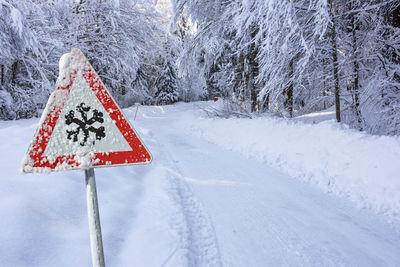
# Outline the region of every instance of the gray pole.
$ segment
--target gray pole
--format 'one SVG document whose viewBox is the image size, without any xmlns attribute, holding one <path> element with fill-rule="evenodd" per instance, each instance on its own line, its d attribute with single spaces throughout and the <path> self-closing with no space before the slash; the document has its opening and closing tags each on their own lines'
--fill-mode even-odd
<svg viewBox="0 0 400 267">
<path fill-rule="evenodd" d="M 86 185 L 86 189 L 88 212 L 88 219 L 89 223 L 90 239 L 92 259 L 93 267 L 105 267 L 103 247 L 101 230 L 99 213 L 97 195 L 94 170 L 95 169 L 91 168 L 86 170 L 85 171 Z"/>
</svg>

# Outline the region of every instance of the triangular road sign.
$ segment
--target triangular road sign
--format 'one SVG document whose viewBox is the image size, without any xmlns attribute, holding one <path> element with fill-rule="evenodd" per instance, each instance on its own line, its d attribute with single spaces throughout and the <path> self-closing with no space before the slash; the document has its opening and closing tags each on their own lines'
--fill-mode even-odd
<svg viewBox="0 0 400 267">
<path fill-rule="evenodd" d="M 60 71 L 55 90 L 50 97 L 41 118 L 38 128 L 29 148 L 22 167 L 22 172 L 33 172 L 53 170 L 82 169 L 115 165 L 150 163 L 152 159 L 151 155 L 134 130 L 88 61 L 79 49 L 73 48 L 69 54 L 64 54 L 60 61 Z"/>
</svg>

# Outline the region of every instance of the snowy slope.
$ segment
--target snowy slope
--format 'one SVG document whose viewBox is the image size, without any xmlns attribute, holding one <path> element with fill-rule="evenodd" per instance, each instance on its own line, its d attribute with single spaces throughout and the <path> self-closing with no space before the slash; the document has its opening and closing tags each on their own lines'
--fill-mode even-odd
<svg viewBox="0 0 400 267">
<path fill-rule="evenodd" d="M 396 196 L 385 196 L 398 185 L 390 172 L 380 169 L 389 165 L 378 164 L 375 173 L 379 182 L 366 179 L 355 171 L 363 161 L 350 158 L 354 153 L 370 160 L 369 147 L 375 149 L 373 154 L 379 154 L 382 161 L 391 161 L 391 172 L 396 171 L 397 165 L 392 157 L 399 142 L 396 138 L 373 137 L 342 129 L 329 122 L 313 125 L 287 122 L 265 118 L 246 120 L 233 119 L 225 120 L 204 118 L 204 113 L 197 108 L 210 103 L 180 104 L 163 107 L 141 107 L 136 121 L 133 121 L 135 107 L 124 111 L 152 153 L 155 161 L 150 165 L 96 169 L 97 182 L 106 262 L 110 266 L 400 266 L 400 233 L 396 225 L 387 223 L 387 219 L 396 220 Z M 21 175 L 19 170 L 21 161 L 36 127 L 37 119 L 13 122 L 0 122 L 0 149 L 5 155 L 0 160 L 0 217 L 0 266 L 90 266 L 89 236 L 87 223 L 84 174 L 81 170 L 46 174 Z M 339 167 L 334 176 L 324 177 L 332 168 L 327 162 L 336 158 L 345 158 L 338 161 Z M 294 146 L 294 140 L 286 144 L 280 144 L 285 137 L 296 137 L 305 144 Z M 385 209 L 374 206 L 373 196 L 375 191 L 382 192 L 381 197 L 376 196 L 377 203 L 385 203 Z M 343 141 L 336 145 L 322 146 L 323 138 Z M 335 177 L 337 186 L 323 184 Z M 372 208 L 359 210 L 353 203 Z M 355 184 L 345 192 L 344 183 Z M 349 174 L 360 182 L 348 182 Z M 315 145 L 307 150 L 310 140 L 315 140 Z M 312 149 L 316 149 L 321 155 L 312 156 Z M 328 153 L 323 149 L 338 148 Z M 344 161 L 348 169 L 341 169 Z M 340 148 L 350 145 L 345 152 Z M 363 164 L 362 168 L 369 168 L 369 164 Z M 327 195 L 324 190 L 336 193 Z M 325 168 L 316 166 L 325 163 Z M 309 153 L 301 156 L 295 153 Z M 387 144 L 379 151 L 379 146 Z"/>
</svg>

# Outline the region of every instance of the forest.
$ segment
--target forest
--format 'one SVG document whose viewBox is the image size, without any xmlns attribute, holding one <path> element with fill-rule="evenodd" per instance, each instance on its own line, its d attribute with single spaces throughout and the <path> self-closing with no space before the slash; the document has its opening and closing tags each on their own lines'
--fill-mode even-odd
<svg viewBox="0 0 400 267">
<path fill-rule="evenodd" d="M 81 49 L 121 107 L 128 107 L 138 103 L 145 105 L 165 105 L 180 101 L 187 102 L 223 98 L 231 110 L 251 114 L 268 114 L 288 118 L 327 109 L 335 112 L 336 120 L 358 130 L 381 135 L 400 135 L 400 2 L 396 0 L 178 0 L 165 1 L 149 0 L 0 0 L 0 120 L 11 120 L 35 117 L 44 108 L 57 80 L 59 58 L 74 47 Z"/>
</svg>

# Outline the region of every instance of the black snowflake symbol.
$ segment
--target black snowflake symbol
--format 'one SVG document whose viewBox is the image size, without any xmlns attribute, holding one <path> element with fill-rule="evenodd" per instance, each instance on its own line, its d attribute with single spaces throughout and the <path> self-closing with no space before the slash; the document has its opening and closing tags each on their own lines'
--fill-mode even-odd
<svg viewBox="0 0 400 267">
<path fill-rule="evenodd" d="M 86 144 L 88 137 L 89 139 L 90 132 L 95 133 L 96 137 L 96 140 L 101 140 L 105 135 L 105 129 L 103 126 L 96 128 L 90 125 L 96 122 L 103 123 L 104 121 L 103 117 L 103 113 L 95 109 L 93 111 L 93 116 L 88 120 L 87 115 L 91 108 L 84 103 L 82 103 L 76 107 L 76 111 L 80 113 L 82 119 L 76 118 L 74 110 L 70 110 L 68 114 L 65 116 L 66 120 L 66 124 L 69 125 L 73 123 L 79 126 L 74 130 L 66 130 L 68 135 L 67 137 L 70 141 L 71 139 L 75 142 L 77 142 L 80 131 L 82 131 L 84 136 L 83 141 L 79 143 L 82 147 Z M 93 143 L 94 145 L 94 140 Z"/>
</svg>

